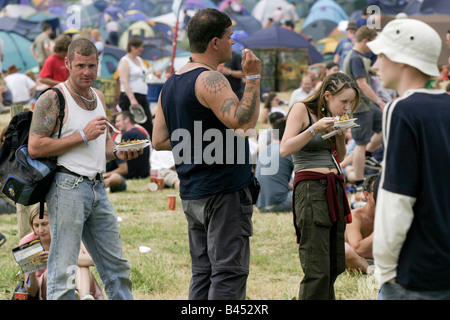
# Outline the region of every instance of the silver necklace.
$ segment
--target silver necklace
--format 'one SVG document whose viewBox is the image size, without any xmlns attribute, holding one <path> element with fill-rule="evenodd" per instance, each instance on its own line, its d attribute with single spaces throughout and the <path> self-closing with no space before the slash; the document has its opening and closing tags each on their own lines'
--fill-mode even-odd
<svg viewBox="0 0 450 320">
<path fill-rule="evenodd" d="M 71 81 L 67 81 L 69 84 L 69 89 L 72 93 L 77 95 L 82 99 L 87 102 L 91 103 L 96 101 L 96 98 L 94 93 L 92 87 L 90 87 L 90 91 L 93 97 L 93 99 L 90 99 L 86 98 L 79 93 L 73 88 L 71 83 L 69 82 Z"/>
</svg>

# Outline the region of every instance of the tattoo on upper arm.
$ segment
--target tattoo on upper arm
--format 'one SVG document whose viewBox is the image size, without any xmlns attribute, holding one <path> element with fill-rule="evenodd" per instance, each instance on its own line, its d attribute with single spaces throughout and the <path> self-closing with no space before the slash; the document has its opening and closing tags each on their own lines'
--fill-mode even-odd
<svg viewBox="0 0 450 320">
<path fill-rule="evenodd" d="M 37 135 L 50 136 L 54 130 L 57 123 L 58 116 L 59 112 L 59 100 L 57 94 L 52 94 L 48 91 L 37 100 L 33 113 L 33 118 L 30 130 L 30 134 L 35 136 Z"/>
<path fill-rule="evenodd" d="M 221 108 L 222 115 L 224 116 L 226 115 L 230 116 L 232 107 L 235 105 L 235 99 L 231 98 L 229 98 L 225 100 Z"/>
<path fill-rule="evenodd" d="M 223 75 L 218 72 L 207 72 L 207 73 L 203 79 L 202 84 L 203 82 L 203 88 L 210 94 L 216 94 L 220 92 L 229 85 L 228 81 Z"/>
</svg>

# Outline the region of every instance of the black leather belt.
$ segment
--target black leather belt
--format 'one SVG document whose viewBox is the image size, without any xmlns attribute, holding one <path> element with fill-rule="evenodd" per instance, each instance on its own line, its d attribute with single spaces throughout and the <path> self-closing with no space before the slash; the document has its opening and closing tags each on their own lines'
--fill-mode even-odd
<svg viewBox="0 0 450 320">
<path fill-rule="evenodd" d="M 89 178 L 90 177 L 80 175 L 74 172 L 73 172 L 62 166 L 58 166 L 58 167 L 57 171 L 60 172 L 72 175 L 79 177 L 83 177 L 84 179 L 88 179 L 94 181 L 98 181 L 103 180 L 103 176 L 102 173 L 97 173 L 93 180 Z"/>
</svg>

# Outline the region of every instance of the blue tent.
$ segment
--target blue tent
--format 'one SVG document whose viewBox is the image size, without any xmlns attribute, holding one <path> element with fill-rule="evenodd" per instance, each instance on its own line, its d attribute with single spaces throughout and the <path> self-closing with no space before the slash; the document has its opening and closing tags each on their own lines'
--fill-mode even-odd
<svg viewBox="0 0 450 320">
<path fill-rule="evenodd" d="M 24 36 L 13 32 L 4 31 L 0 31 L 0 37 L 4 42 L 4 60 L 2 64 L 2 69 L 7 70 L 9 66 L 14 65 L 19 69 L 21 73 L 34 68 L 37 67 L 37 62 L 30 50 L 31 44 L 32 46 L 32 41 L 28 39 Z"/>
<path fill-rule="evenodd" d="M 2 17 L 0 20 L 0 31 L 10 32 L 14 32 L 22 36 L 24 36 L 31 40 L 35 37 L 31 35 L 34 30 L 40 30 L 40 22 L 36 22 L 19 18 Z"/>
<path fill-rule="evenodd" d="M 238 41 L 248 48 L 277 48 L 302 49 L 307 49 L 312 63 L 317 63 L 323 60 L 322 56 L 312 44 L 297 32 L 281 27 L 273 26 L 256 31 L 252 36 L 241 38 Z"/>
<path fill-rule="evenodd" d="M 348 20 L 348 17 L 346 13 L 336 2 L 329 0 L 319 0 L 311 7 L 310 11 L 305 20 L 302 26 L 301 32 L 306 35 L 312 37 L 313 41 L 317 41 L 324 38 L 328 37 L 332 30 L 338 25 L 340 21 Z"/>
<path fill-rule="evenodd" d="M 101 73 L 100 78 L 107 78 L 111 79 L 113 76 L 118 66 L 120 60 L 127 52 L 123 49 L 115 46 L 109 45 L 104 45 L 103 55 L 101 61 Z"/>
<path fill-rule="evenodd" d="M 394 15 L 401 12 L 405 13 L 408 15 L 416 15 L 420 14 L 422 4 L 421 0 L 409 0 L 411 1 L 399 0 L 390 1 L 384 0 L 368 0 L 368 5 L 375 5 L 380 8 L 381 14 L 386 15 Z M 422 2 L 427 2 L 425 0 Z"/>
<path fill-rule="evenodd" d="M 449 1 L 447 0 L 424 0 L 421 7 L 421 12 L 425 14 L 449 14 L 450 16 L 450 8 Z"/>
</svg>

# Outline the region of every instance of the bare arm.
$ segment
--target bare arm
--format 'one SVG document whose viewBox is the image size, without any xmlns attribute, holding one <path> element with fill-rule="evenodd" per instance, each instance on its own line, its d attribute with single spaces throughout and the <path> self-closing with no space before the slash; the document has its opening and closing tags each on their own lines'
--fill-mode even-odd
<svg viewBox="0 0 450 320">
<path fill-rule="evenodd" d="M 129 84 L 129 66 L 128 62 L 124 59 L 122 59 L 119 63 L 118 69 L 119 77 L 120 80 L 125 90 L 125 92 L 127 96 L 130 101 L 130 106 L 133 107 L 137 107 L 138 103 L 131 88 Z"/>
<path fill-rule="evenodd" d="M 197 97 L 202 104 L 208 108 L 210 108 L 221 122 L 230 129 L 241 129 L 245 131 L 254 128 L 259 117 L 260 101 L 260 79 L 247 79 L 242 99 L 240 102 L 231 88 L 228 81 L 220 72 L 214 71 L 202 72 L 196 81 L 195 88 Z M 242 66 L 243 72 L 247 75 L 261 74 L 261 62 L 250 50 L 246 49 L 242 55 Z"/>
<path fill-rule="evenodd" d="M 363 93 L 369 98 L 371 102 L 375 103 L 377 102 L 379 98 L 377 94 L 373 91 L 372 87 L 368 84 L 366 79 L 362 77 L 356 79 L 358 86 Z M 385 105 L 384 101 L 381 100 L 378 104 L 382 110 L 383 108 L 384 110 Z"/>
<path fill-rule="evenodd" d="M 60 83 L 60 81 L 57 81 L 50 78 L 39 78 L 39 80 L 40 82 L 49 86 L 52 87 Z"/>
<path fill-rule="evenodd" d="M 313 137 L 310 130 L 305 130 L 309 124 L 309 119 L 306 107 L 302 102 L 297 102 L 292 106 L 288 117 L 287 118 L 285 131 L 280 146 L 280 154 L 284 157 L 291 155 L 302 149 Z M 334 118 L 329 117 L 322 118 L 311 126 L 315 133 L 322 131 L 329 130 L 334 124 Z"/>
<path fill-rule="evenodd" d="M 158 101 L 155 118 L 153 122 L 153 126 L 152 143 L 154 148 L 159 151 L 162 150 L 172 150 L 169 133 L 165 120 L 162 108 L 161 101 L 161 96 L 160 94 Z"/>
<path fill-rule="evenodd" d="M 58 117 L 59 113 L 59 100 L 57 94 L 52 91 L 48 91 L 39 97 L 35 105 L 29 136 L 28 150 L 31 158 L 47 157 L 60 155 L 77 146 L 83 143 L 83 137 L 78 133 L 59 139 L 54 139 L 50 136 L 59 129 Z"/>
</svg>

